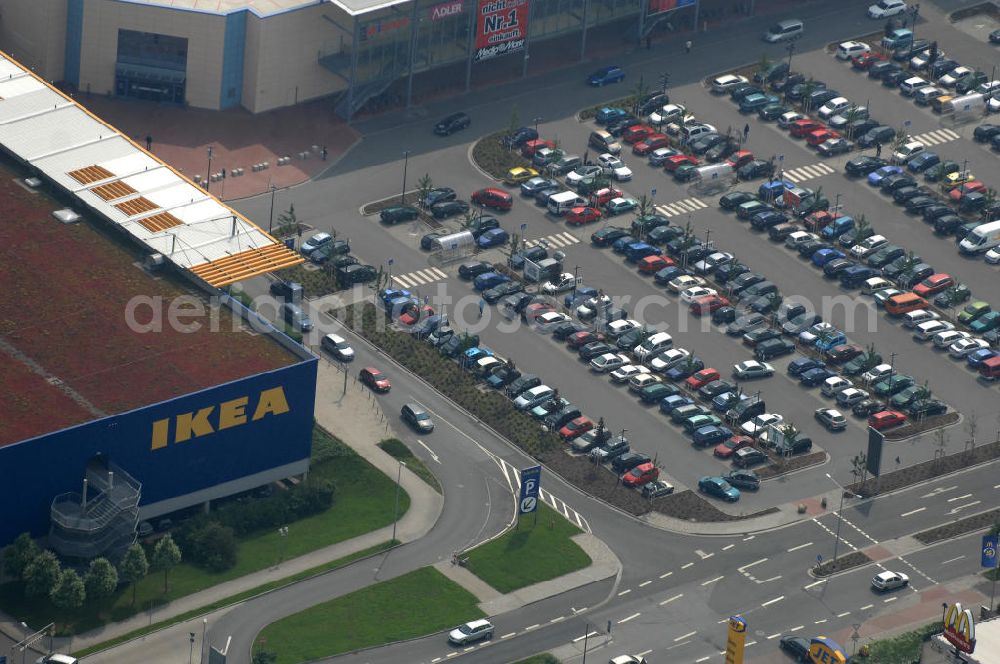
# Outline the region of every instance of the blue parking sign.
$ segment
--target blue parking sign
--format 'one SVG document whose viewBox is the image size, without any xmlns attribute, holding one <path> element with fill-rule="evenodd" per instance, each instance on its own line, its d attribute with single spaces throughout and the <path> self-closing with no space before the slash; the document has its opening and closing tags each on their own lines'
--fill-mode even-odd
<svg viewBox="0 0 1000 664">
<path fill-rule="evenodd" d="M 519 495 L 519 514 L 525 514 L 535 512 L 537 508 L 537 503 L 540 490 L 540 480 L 541 466 L 535 466 L 521 470 L 521 483 Z"/>
</svg>

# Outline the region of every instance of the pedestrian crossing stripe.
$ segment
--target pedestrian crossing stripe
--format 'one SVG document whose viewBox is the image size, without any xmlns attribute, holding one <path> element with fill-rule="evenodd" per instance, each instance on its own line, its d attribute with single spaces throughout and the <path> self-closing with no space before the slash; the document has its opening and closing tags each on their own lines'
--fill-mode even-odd
<svg viewBox="0 0 1000 664">
<path fill-rule="evenodd" d="M 782 175 L 782 177 L 792 182 L 797 183 L 811 179 L 834 173 L 835 169 L 825 163 L 821 162 L 816 164 L 785 170 Z"/>
<path fill-rule="evenodd" d="M 708 204 L 697 198 L 689 198 L 672 203 L 656 206 L 657 212 L 667 217 L 671 217 L 686 214 L 709 207 Z"/>
<path fill-rule="evenodd" d="M 955 140 L 961 137 L 958 133 L 947 128 L 928 132 L 914 136 L 912 139 L 928 145 L 935 145 Z"/>
<path fill-rule="evenodd" d="M 430 283 L 447 279 L 448 275 L 443 271 L 437 268 L 428 268 L 428 269 L 416 271 L 399 275 L 392 275 L 392 280 L 405 288 L 409 288 L 419 285 Z"/>
<path fill-rule="evenodd" d="M 570 233 L 566 232 L 555 234 L 535 239 L 526 240 L 525 245 L 529 247 L 544 243 L 545 245 L 560 248 L 581 242 L 578 238 Z"/>
</svg>

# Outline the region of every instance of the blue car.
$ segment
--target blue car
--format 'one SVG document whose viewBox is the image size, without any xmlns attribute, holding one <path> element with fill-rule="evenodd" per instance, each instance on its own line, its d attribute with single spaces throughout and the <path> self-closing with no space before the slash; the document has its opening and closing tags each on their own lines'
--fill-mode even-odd
<svg viewBox="0 0 1000 664">
<path fill-rule="evenodd" d="M 800 376 L 813 369 L 826 369 L 825 363 L 814 358 L 800 357 L 790 362 L 787 371 L 790 376 Z"/>
<path fill-rule="evenodd" d="M 845 253 L 833 248 L 821 248 L 812 255 L 811 260 L 814 265 L 821 268 L 831 261 L 845 257 Z"/>
<path fill-rule="evenodd" d="M 626 247 L 626 260 L 631 263 L 636 263 L 640 260 L 646 257 L 659 255 L 661 253 L 656 247 L 644 242 L 634 242 Z"/>
<path fill-rule="evenodd" d="M 624 118 L 629 115 L 628 111 L 617 107 L 603 107 L 597 111 L 595 118 L 597 124 L 602 125 L 607 125 Z"/>
<path fill-rule="evenodd" d="M 481 292 L 495 287 L 503 283 L 510 281 L 510 277 L 494 272 L 487 272 L 476 277 L 473 282 L 475 290 Z"/>
<path fill-rule="evenodd" d="M 483 233 L 477 241 L 480 248 L 485 249 L 503 245 L 508 241 L 509 237 L 508 233 L 503 228 L 493 228 Z"/>
<path fill-rule="evenodd" d="M 940 157 L 935 153 L 929 151 L 925 151 L 918 154 L 906 164 L 909 171 L 916 173 L 923 173 L 941 162 Z"/>
<path fill-rule="evenodd" d="M 612 245 L 613 252 L 620 254 L 624 254 L 626 251 L 628 246 L 638 241 L 636 237 L 630 236 L 625 236 L 614 241 Z"/>
<path fill-rule="evenodd" d="M 758 191 L 758 198 L 764 201 L 772 201 L 783 195 L 786 189 L 790 189 L 795 187 L 794 182 L 783 180 L 771 180 L 760 185 Z"/>
<path fill-rule="evenodd" d="M 698 490 L 703 493 L 731 502 L 735 502 L 739 500 L 740 494 L 739 490 L 729 484 L 724 478 L 717 476 L 706 476 L 698 480 Z"/>
<path fill-rule="evenodd" d="M 1000 354 L 996 351 L 983 348 L 985 349 L 979 349 L 967 355 L 966 358 L 967 363 L 970 368 L 978 368 L 984 361 Z"/>
<path fill-rule="evenodd" d="M 823 383 L 826 379 L 836 375 L 836 372 L 830 370 L 824 367 L 818 367 L 809 370 L 801 374 L 799 380 L 803 386 L 814 387 Z"/>
<path fill-rule="evenodd" d="M 817 350 L 824 353 L 836 346 L 845 344 L 848 342 L 845 334 L 839 331 L 833 331 L 825 339 L 821 337 L 817 338 L 814 345 Z"/>
<path fill-rule="evenodd" d="M 774 95 L 767 95 L 760 93 L 756 93 L 747 96 L 739 103 L 739 109 L 741 113 L 753 113 L 764 107 L 772 104 L 776 104 L 780 102 L 780 98 Z"/>
<path fill-rule="evenodd" d="M 475 347 L 467 349 L 463 354 L 464 359 L 463 364 L 466 365 L 470 365 L 485 357 L 491 357 L 495 354 L 492 350 L 484 346 L 482 347 Z"/>
<path fill-rule="evenodd" d="M 694 401 L 689 397 L 679 394 L 664 397 L 659 404 L 659 409 L 663 414 L 668 415 L 681 406 L 694 404 Z"/>
<path fill-rule="evenodd" d="M 668 283 L 679 276 L 686 274 L 688 273 L 683 268 L 678 266 L 670 266 L 663 268 L 654 274 L 654 279 L 656 283 L 663 285 Z"/>
<path fill-rule="evenodd" d="M 867 180 L 869 185 L 875 186 L 879 186 L 883 178 L 893 174 L 897 174 L 903 172 L 902 166 L 892 165 L 887 165 L 876 170 L 869 174 Z"/>
<path fill-rule="evenodd" d="M 847 288 L 858 288 L 867 280 L 879 274 L 877 270 L 868 266 L 854 265 L 840 272 L 839 279 L 842 287 Z"/>
<path fill-rule="evenodd" d="M 582 285 L 578 285 L 575 290 L 575 292 L 568 293 L 564 298 L 564 305 L 569 309 L 573 309 L 577 304 L 587 300 L 598 295 L 598 289 L 588 286 Z"/>
<path fill-rule="evenodd" d="M 612 83 L 617 83 L 624 80 L 625 74 L 621 67 L 617 66 L 607 66 L 593 73 L 588 77 L 587 81 L 589 85 L 597 87 Z"/>
<path fill-rule="evenodd" d="M 725 427 L 712 425 L 708 425 L 695 430 L 692 435 L 692 441 L 695 445 L 704 447 L 717 445 L 728 439 L 732 436 L 732 431 Z"/>
<path fill-rule="evenodd" d="M 833 239 L 841 236 L 854 228 L 854 219 L 846 215 L 837 218 L 823 228 L 820 234 L 823 239 Z"/>
<path fill-rule="evenodd" d="M 703 360 L 696 356 L 692 356 L 690 360 L 686 360 L 668 370 L 664 375 L 668 379 L 675 382 L 685 379 L 694 373 L 706 367 L 705 366 Z"/>
</svg>

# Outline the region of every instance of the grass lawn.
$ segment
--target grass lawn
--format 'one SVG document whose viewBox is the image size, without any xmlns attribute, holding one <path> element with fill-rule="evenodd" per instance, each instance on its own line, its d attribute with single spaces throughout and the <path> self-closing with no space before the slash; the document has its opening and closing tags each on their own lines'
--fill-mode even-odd
<svg viewBox="0 0 1000 664">
<path fill-rule="evenodd" d="M 370 586 L 282 619 L 268 626 L 258 634 L 254 646 L 255 651 L 261 647 L 277 655 L 277 664 L 294 664 L 400 640 L 413 638 L 450 628 L 467 621 L 483 616 L 473 595 L 431 567 L 425 567 L 397 578 Z"/>
<path fill-rule="evenodd" d="M 515 662 L 515 664 L 559 664 L 559 660 L 550 654 L 548 652 Z"/>
<path fill-rule="evenodd" d="M 539 502 L 539 511 L 536 525 L 534 516 L 521 516 L 519 526 L 500 537 L 469 552 L 468 569 L 502 593 L 508 593 L 523 587 L 558 577 L 591 565 L 590 557 L 570 537 L 582 532 L 545 504 Z"/>
<path fill-rule="evenodd" d="M 941 628 L 940 623 L 931 623 L 915 630 L 887 639 L 875 641 L 870 644 L 870 654 L 866 661 L 878 662 L 882 664 L 911 664 L 919 659 L 920 653 L 926 636 L 940 632 Z"/>
<path fill-rule="evenodd" d="M 132 604 L 132 588 L 126 587 L 107 600 L 98 604 L 90 603 L 75 611 L 56 610 L 47 599 L 29 599 L 24 597 L 20 584 L 8 583 L 0 586 L 0 606 L 7 613 L 32 625 L 43 625 L 55 621 L 60 635 L 80 633 L 110 622 L 117 622 L 137 613 L 213 586 L 272 566 L 284 559 L 288 559 L 349 539 L 392 523 L 395 497 L 395 480 L 387 477 L 341 442 L 317 428 L 314 432 L 312 476 L 332 480 L 336 486 L 334 504 L 329 510 L 289 524 L 289 536 L 282 538 L 275 529 L 254 534 L 238 539 L 237 565 L 221 573 L 213 573 L 183 562 L 170 572 L 168 592 L 163 592 L 163 573 L 151 574 L 137 585 L 136 603 Z M 409 495 L 400 492 L 399 516 L 403 515 L 410 506 Z"/>
<path fill-rule="evenodd" d="M 432 472 L 419 458 L 415 457 L 406 445 L 401 441 L 394 438 L 389 438 L 378 443 L 379 447 L 396 459 L 405 463 L 407 467 L 438 493 L 442 494 L 442 489 L 437 479 Z"/>
</svg>

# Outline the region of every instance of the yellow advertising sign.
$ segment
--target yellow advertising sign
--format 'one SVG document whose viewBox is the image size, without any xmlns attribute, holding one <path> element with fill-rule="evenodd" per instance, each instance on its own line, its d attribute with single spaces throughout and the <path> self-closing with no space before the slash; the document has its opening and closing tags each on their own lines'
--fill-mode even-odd
<svg viewBox="0 0 1000 664">
<path fill-rule="evenodd" d="M 743 664 L 746 634 L 747 630 L 747 622 L 740 616 L 736 615 L 729 618 L 725 664 Z"/>
</svg>

